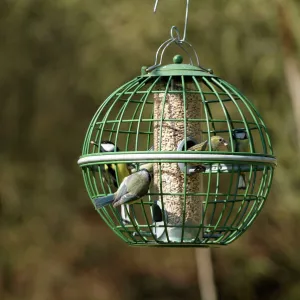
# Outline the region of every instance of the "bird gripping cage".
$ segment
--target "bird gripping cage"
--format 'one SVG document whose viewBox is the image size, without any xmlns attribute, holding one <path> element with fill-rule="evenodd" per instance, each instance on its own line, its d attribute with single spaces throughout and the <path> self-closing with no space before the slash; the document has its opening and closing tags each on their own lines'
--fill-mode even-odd
<svg viewBox="0 0 300 300">
<path fill-rule="evenodd" d="M 188 0 L 184 35 L 181 40 L 177 27 L 173 26 L 171 30 L 171 38 L 162 44 L 157 52 L 154 66 L 148 68 L 143 66 L 141 75 L 126 83 L 111 94 L 102 104 L 91 121 L 84 141 L 82 155 L 78 162 L 82 169 L 85 185 L 91 200 L 114 193 L 121 183 L 120 166 L 126 166 L 129 175 L 143 168 L 143 164 L 153 163 L 152 181 L 147 194 L 137 202 L 114 207 L 110 205 L 97 209 L 101 217 L 118 236 L 130 245 L 147 246 L 204 247 L 229 244 L 245 232 L 259 214 L 268 195 L 276 162 L 267 130 L 262 118 L 248 99 L 232 85 L 215 75 L 211 70 L 200 67 L 198 56 L 191 44 L 185 40 L 189 1 Z M 190 64 L 183 64 L 182 56 L 176 55 L 172 64 L 162 66 L 162 60 L 165 50 L 172 44 L 179 46 L 190 58 Z M 227 148 L 215 148 L 212 139 L 224 139 L 228 144 Z M 115 146 L 111 152 L 102 150 L 101 144 L 105 141 L 111 141 Z M 195 152 L 189 148 L 205 141 Z M 113 176 L 114 182 L 108 179 L 106 175 Z M 197 59 L 194 66 L 193 55 Z"/>
</svg>

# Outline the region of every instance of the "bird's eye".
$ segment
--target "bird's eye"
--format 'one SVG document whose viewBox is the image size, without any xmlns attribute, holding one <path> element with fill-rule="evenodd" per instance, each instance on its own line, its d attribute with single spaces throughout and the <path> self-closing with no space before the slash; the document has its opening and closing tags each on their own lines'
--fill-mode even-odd
<svg viewBox="0 0 300 300">
<path fill-rule="evenodd" d="M 222 139 L 219 139 L 219 142 L 222 142 Z"/>
</svg>

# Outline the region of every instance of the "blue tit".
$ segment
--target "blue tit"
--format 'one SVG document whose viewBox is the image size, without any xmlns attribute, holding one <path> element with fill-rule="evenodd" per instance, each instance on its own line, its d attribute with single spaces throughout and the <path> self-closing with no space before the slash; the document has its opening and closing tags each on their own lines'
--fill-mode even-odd
<svg viewBox="0 0 300 300">
<path fill-rule="evenodd" d="M 126 176 L 130 175 L 129 166 L 126 164 L 105 164 L 104 167 L 102 165 L 100 168 L 108 185 L 112 185 L 117 188 L 118 188 L 118 181 L 119 179 L 119 183 L 123 181 Z M 119 149 L 113 142 L 109 141 L 101 141 L 100 146 L 100 151 L 103 152 L 116 152 L 120 151 Z M 94 142 L 91 142 L 91 144 L 96 145 L 98 145 Z"/>
<path fill-rule="evenodd" d="M 148 193 L 149 188 L 152 178 L 153 168 L 153 164 L 145 164 L 141 170 L 124 178 L 123 182 L 121 184 L 116 193 L 94 199 L 94 202 L 96 209 L 103 207 L 109 204 L 113 204 L 113 208 L 119 206 L 123 204 L 129 204 L 136 202 Z"/>
<path fill-rule="evenodd" d="M 233 133 L 232 133 L 234 144 L 234 151 L 237 152 L 249 152 L 249 142 L 247 132 L 244 128 L 238 128 L 240 129 L 235 129 Z M 240 173 L 238 181 L 238 189 L 246 189 L 246 184 L 245 173 Z"/>
<path fill-rule="evenodd" d="M 154 200 L 152 206 L 151 204 L 152 214 L 152 218 L 154 222 L 161 222 L 163 219 L 162 215 L 162 211 L 160 207 L 157 203 L 158 203 L 158 200 L 155 201 Z M 140 170 L 144 168 L 148 169 L 150 166 L 150 168 L 152 167 L 153 169 L 153 165 L 152 163 L 149 163 L 145 164 L 141 164 L 140 166 Z M 132 173 L 133 173 L 137 172 L 137 169 L 132 169 Z M 154 147 L 153 146 L 147 151 L 153 151 Z"/>
</svg>

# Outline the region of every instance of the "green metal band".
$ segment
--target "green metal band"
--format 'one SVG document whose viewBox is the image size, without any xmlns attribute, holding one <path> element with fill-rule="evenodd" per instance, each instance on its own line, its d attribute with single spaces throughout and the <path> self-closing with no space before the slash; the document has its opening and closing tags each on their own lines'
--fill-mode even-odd
<svg viewBox="0 0 300 300">
<path fill-rule="evenodd" d="M 199 67 L 188 64 L 168 64 L 170 65 L 166 65 L 159 67 L 158 67 L 152 71 L 146 74 L 142 71 L 142 76 L 144 77 L 150 76 L 148 77 L 163 76 L 191 76 L 212 77 L 218 77 L 213 74 L 208 72 L 206 72 L 199 68 Z"/>
</svg>

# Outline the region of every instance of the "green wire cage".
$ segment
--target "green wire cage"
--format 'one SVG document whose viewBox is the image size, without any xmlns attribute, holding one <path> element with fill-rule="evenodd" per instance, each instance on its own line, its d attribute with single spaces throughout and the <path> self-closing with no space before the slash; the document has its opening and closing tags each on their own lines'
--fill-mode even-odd
<svg viewBox="0 0 300 300">
<path fill-rule="evenodd" d="M 233 86 L 210 71 L 199 66 L 197 54 L 197 66 L 190 59 L 190 64 L 183 64 L 182 56 L 175 56 L 172 64 L 161 66 L 161 62 L 149 68 L 143 67 L 141 75 L 126 83 L 111 94 L 102 104 L 94 116 L 88 128 L 83 146 L 82 154 L 78 162 L 82 170 L 85 185 L 91 200 L 115 192 L 121 182 L 117 167 L 115 170 L 116 185 L 106 180 L 105 166 L 124 164 L 131 170 L 133 165 L 136 170 L 143 164 L 151 162 L 154 167 L 152 183 L 146 195 L 134 204 L 128 204 L 115 208 L 111 204 L 97 210 L 104 221 L 120 238 L 130 245 L 147 246 L 204 247 L 226 245 L 234 241 L 248 229 L 259 214 L 268 196 L 276 163 L 267 129 L 261 117 L 251 102 Z M 158 49 L 163 51 L 172 43 L 179 45 L 184 51 L 192 45 L 180 38 L 176 28 L 172 26 L 171 38 Z M 228 142 L 228 148 L 221 151 L 214 151 L 211 141 L 212 136 L 220 136 Z M 112 152 L 102 152 L 99 146 L 104 141 L 112 141 L 116 146 Z M 207 148 L 202 151 L 189 151 L 191 146 L 207 140 Z M 177 33 L 176 38 L 172 33 L 175 29 Z"/>
</svg>

